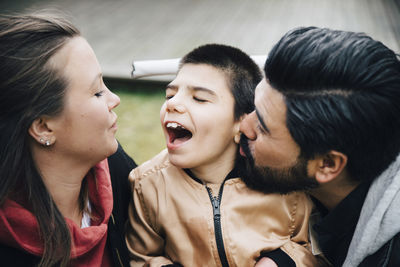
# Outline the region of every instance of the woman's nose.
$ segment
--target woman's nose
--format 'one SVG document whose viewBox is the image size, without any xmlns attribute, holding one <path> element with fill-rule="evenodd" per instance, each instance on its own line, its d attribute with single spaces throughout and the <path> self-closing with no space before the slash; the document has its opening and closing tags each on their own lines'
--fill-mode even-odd
<svg viewBox="0 0 400 267">
<path fill-rule="evenodd" d="M 109 109 L 110 111 L 116 107 L 120 104 L 120 100 L 119 96 L 118 96 L 112 92 L 110 90 L 109 93 L 110 91 L 108 102 Z"/>
</svg>

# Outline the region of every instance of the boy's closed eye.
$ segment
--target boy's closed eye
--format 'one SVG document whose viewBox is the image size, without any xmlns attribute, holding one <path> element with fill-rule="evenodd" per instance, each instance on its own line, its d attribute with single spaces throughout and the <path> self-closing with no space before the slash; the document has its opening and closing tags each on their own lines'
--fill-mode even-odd
<svg viewBox="0 0 400 267">
<path fill-rule="evenodd" d="M 193 99 L 198 102 L 202 103 L 209 102 L 208 99 L 207 99 L 203 97 L 193 96 Z"/>
<path fill-rule="evenodd" d="M 207 88 L 201 87 L 191 87 L 192 95 L 194 100 L 201 103 L 213 102 L 217 97 L 216 93 L 212 90 Z"/>
<path fill-rule="evenodd" d="M 166 97 L 165 95 L 166 100 L 171 99 L 173 96 L 174 98 L 174 96 L 176 92 L 176 90 L 169 88 L 167 88 L 166 91 Z"/>
<path fill-rule="evenodd" d="M 165 99 L 167 100 L 171 99 L 174 95 L 170 94 L 166 94 Z"/>
</svg>

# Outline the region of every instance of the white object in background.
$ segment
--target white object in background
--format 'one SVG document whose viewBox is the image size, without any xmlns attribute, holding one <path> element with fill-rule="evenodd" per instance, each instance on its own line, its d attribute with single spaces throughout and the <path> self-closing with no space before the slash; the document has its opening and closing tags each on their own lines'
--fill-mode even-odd
<svg viewBox="0 0 400 267">
<path fill-rule="evenodd" d="M 154 60 L 134 61 L 132 64 L 133 69 L 132 72 L 132 78 L 137 79 L 135 78 L 140 78 L 152 76 L 169 75 L 173 75 L 177 72 L 179 65 L 180 58 L 176 58 L 174 59 Z"/>
<path fill-rule="evenodd" d="M 180 58 L 173 59 L 154 60 L 134 61 L 132 64 L 133 69 L 132 72 L 132 78 L 136 79 L 141 78 L 153 76 L 171 75 L 175 75 L 178 71 Z M 266 55 L 256 55 L 251 57 L 260 68 L 263 68 L 266 60 Z"/>
</svg>

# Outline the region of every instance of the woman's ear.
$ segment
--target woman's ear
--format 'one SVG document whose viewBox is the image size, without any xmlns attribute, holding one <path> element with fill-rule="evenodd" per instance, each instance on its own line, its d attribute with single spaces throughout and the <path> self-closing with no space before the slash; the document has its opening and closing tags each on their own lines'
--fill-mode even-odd
<svg viewBox="0 0 400 267">
<path fill-rule="evenodd" d="M 318 156 L 314 159 L 310 161 L 311 163 L 309 166 L 309 172 L 311 172 L 311 175 L 314 176 L 318 183 L 322 184 L 329 182 L 333 180 L 340 175 L 345 168 L 347 164 L 347 156 L 340 152 L 332 150 L 325 154 L 320 156 Z"/>
<path fill-rule="evenodd" d="M 34 140 L 39 143 L 45 146 L 49 146 L 55 143 L 55 137 L 53 132 L 48 126 L 48 124 L 46 118 L 41 117 L 34 120 L 28 130 L 29 133 Z"/>
</svg>

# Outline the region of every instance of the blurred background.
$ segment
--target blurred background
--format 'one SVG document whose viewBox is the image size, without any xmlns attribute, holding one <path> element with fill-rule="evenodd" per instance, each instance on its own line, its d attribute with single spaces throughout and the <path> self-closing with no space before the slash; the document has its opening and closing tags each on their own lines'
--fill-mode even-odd
<svg viewBox="0 0 400 267">
<path fill-rule="evenodd" d="M 0 13 L 28 12 L 44 9 L 54 9 L 64 12 L 82 32 L 93 48 L 102 67 L 106 84 L 121 97 L 121 105 L 115 110 L 119 117 L 117 137 L 127 152 L 139 163 L 149 159 L 165 147 L 165 143 L 159 120 L 159 110 L 164 100 L 164 88 L 172 77 L 161 77 L 154 79 L 133 80 L 130 76 L 132 61 L 179 58 L 197 46 L 207 43 L 221 43 L 236 46 L 251 55 L 265 55 L 284 33 L 295 27 L 311 25 L 351 31 L 364 32 L 383 43 L 396 52 L 400 54 L 400 0 L 218 0 L 86 0 L 65 0 L 61 1 L 27 0 L 0 0 Z"/>
</svg>

